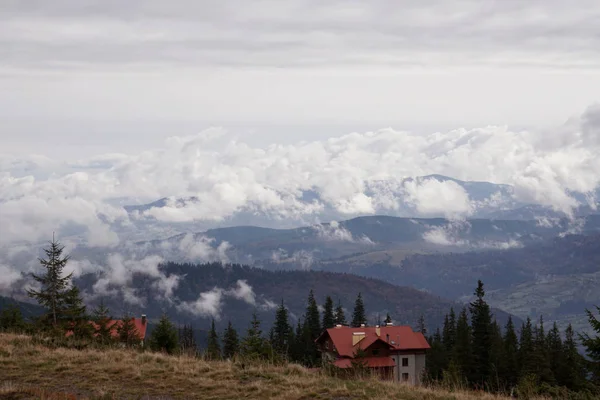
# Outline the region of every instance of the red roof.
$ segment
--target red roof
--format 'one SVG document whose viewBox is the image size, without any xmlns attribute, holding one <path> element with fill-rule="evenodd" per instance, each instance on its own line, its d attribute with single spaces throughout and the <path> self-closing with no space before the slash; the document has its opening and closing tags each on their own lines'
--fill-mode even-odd
<svg viewBox="0 0 600 400">
<path fill-rule="evenodd" d="M 390 367 L 394 367 L 395 365 L 394 360 L 390 357 L 365 357 L 354 362 L 360 362 L 366 364 L 364 365 L 371 368 Z M 352 362 L 355 360 L 348 358 L 343 358 L 335 361 L 333 363 L 336 367 L 343 368 L 348 368 L 352 367 Z"/>
<path fill-rule="evenodd" d="M 145 340 L 147 325 L 148 325 L 147 320 L 144 322 L 142 322 L 142 318 L 133 318 L 135 326 L 135 328 L 138 333 L 141 340 Z M 106 326 L 110 326 L 111 331 L 111 335 L 114 339 L 118 337 L 118 333 L 117 328 L 122 325 L 122 320 L 109 320 Z M 96 330 L 98 329 L 98 325 L 93 321 L 88 321 L 94 328 Z M 67 331 L 66 336 L 70 336 L 74 333 L 71 331 Z"/>
<path fill-rule="evenodd" d="M 339 356 L 344 357 L 354 357 L 358 349 L 365 350 L 374 343 L 378 341 L 382 341 L 388 344 L 391 350 L 405 351 L 408 350 L 425 350 L 431 348 L 422 333 L 418 332 L 413 332 L 412 328 L 408 326 L 383 326 L 379 328 L 373 327 L 349 328 L 351 327 L 343 326 L 338 328 L 329 328 L 315 341 L 320 342 L 324 337 L 329 336 L 331 339 Z M 365 338 L 360 341 L 354 346 L 352 345 L 353 333 L 365 332 Z M 379 335 L 377 335 L 376 329 L 379 329 Z"/>
</svg>

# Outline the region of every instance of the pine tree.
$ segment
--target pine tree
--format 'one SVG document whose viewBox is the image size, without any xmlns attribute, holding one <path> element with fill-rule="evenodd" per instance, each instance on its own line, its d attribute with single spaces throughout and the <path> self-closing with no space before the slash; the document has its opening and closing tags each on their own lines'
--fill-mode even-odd
<svg viewBox="0 0 600 400">
<path fill-rule="evenodd" d="M 152 350 L 157 351 L 165 352 L 168 354 L 174 354 L 179 347 L 178 338 L 178 334 L 176 329 L 169 319 L 167 315 L 163 313 L 157 325 L 153 330 L 149 341 L 149 345 Z"/>
<path fill-rule="evenodd" d="M 194 330 L 191 324 L 190 325 L 184 324 L 182 328 L 179 329 L 179 339 L 180 349 L 183 354 L 187 354 L 192 356 L 196 356 L 198 352 L 197 345 L 195 337 Z"/>
<path fill-rule="evenodd" d="M 389 313 L 387 313 L 384 322 L 385 325 L 391 324 L 393 322 L 391 317 Z"/>
<path fill-rule="evenodd" d="M 53 238 L 48 249 L 44 249 L 47 259 L 39 259 L 40 264 L 47 270 L 43 275 L 30 274 L 41 286 L 41 290 L 27 290 L 29 296 L 36 299 L 38 303 L 48 310 L 47 317 L 51 324 L 56 326 L 63 317 L 62 310 L 64 310 L 66 297 L 69 290 L 69 284 L 73 273 L 71 273 L 63 277 L 63 271 L 69 259 L 69 255 L 62 256 L 64 247 Z"/>
<path fill-rule="evenodd" d="M 208 341 L 206 354 L 209 359 L 215 360 L 220 359 L 221 355 L 221 349 L 218 335 L 216 331 L 214 317 L 211 323 L 211 328 L 208 335 Z"/>
<path fill-rule="evenodd" d="M 513 321 L 510 315 L 508 321 L 505 327 L 505 332 L 503 342 L 504 347 L 503 362 L 503 375 L 504 381 L 508 388 L 512 388 L 515 387 L 518 381 L 519 361 L 519 345 L 517 336 L 515 332 Z"/>
<path fill-rule="evenodd" d="M 141 337 L 135 325 L 134 318 L 126 313 L 122 319 L 117 327 L 117 332 L 119 341 L 129 347 L 136 345 L 141 341 Z"/>
<path fill-rule="evenodd" d="M 490 377 L 487 383 L 490 389 L 493 389 L 498 392 L 504 385 L 504 374 L 505 376 L 504 363 L 505 358 L 504 351 L 504 345 L 500 327 L 495 319 L 491 324 L 490 333 L 490 350 L 489 354 L 490 358 Z"/>
<path fill-rule="evenodd" d="M 223 357 L 226 359 L 230 359 L 236 355 L 239 351 L 239 343 L 237 331 L 233 327 L 229 320 L 228 325 L 223 334 Z"/>
<path fill-rule="evenodd" d="M 519 374 L 519 379 L 524 378 L 531 374 L 535 374 L 536 370 L 534 351 L 533 333 L 532 328 L 531 319 L 528 317 L 525 324 L 522 325 L 519 343 L 519 363 L 520 367 Z"/>
<path fill-rule="evenodd" d="M 290 341 L 290 336 L 292 329 L 288 320 L 288 311 L 284 304 L 283 299 L 276 312 L 275 322 L 273 326 L 272 333 L 271 344 L 275 352 L 286 357 L 289 353 Z"/>
<path fill-rule="evenodd" d="M 72 285 L 65 294 L 64 303 L 64 307 L 61 313 L 65 321 L 67 321 L 73 333 L 73 338 L 80 338 L 91 339 L 94 332 L 94 327 L 90 325 L 87 317 L 86 316 L 86 308 L 77 286 Z"/>
<path fill-rule="evenodd" d="M 353 316 L 351 324 L 352 327 L 359 327 L 362 325 L 367 323 L 365 309 L 361 293 L 359 293 L 357 297 L 355 302 L 355 306 L 353 312 Z"/>
<path fill-rule="evenodd" d="M 264 358 L 268 356 L 268 351 L 266 342 L 262 335 L 262 331 L 260 327 L 260 321 L 255 311 L 254 312 L 248 329 L 246 335 L 243 339 L 240 346 L 240 353 L 246 357 L 259 358 Z"/>
<path fill-rule="evenodd" d="M 451 308 L 449 315 L 446 315 L 444 321 L 442 333 L 442 339 L 444 346 L 447 351 L 450 351 L 454 346 L 456 338 L 456 317 L 455 312 L 453 308 Z"/>
<path fill-rule="evenodd" d="M 434 382 L 442 380 L 443 372 L 447 363 L 447 359 L 446 352 L 443 345 L 439 329 L 437 329 L 433 336 L 428 339 L 431 348 L 427 352 L 426 375 L 429 380 Z"/>
<path fill-rule="evenodd" d="M 589 323 L 593 331 L 596 333 L 594 337 L 587 334 L 580 335 L 581 342 L 586 349 L 586 353 L 590 361 L 590 370 L 593 375 L 593 379 L 596 384 L 600 385 L 600 321 L 591 311 L 586 309 L 586 314 L 587 314 Z M 596 306 L 596 311 L 600 313 L 600 307 Z"/>
<path fill-rule="evenodd" d="M 426 325 L 424 317 L 424 315 L 422 315 L 419 318 L 418 322 L 417 320 L 417 332 L 423 333 L 424 337 L 427 333 Z M 440 337 L 440 342 L 441 340 L 441 335 Z"/>
<path fill-rule="evenodd" d="M 304 363 L 304 346 L 303 329 L 303 325 L 304 325 L 300 319 L 298 319 L 293 337 L 294 337 L 290 351 L 290 357 L 292 361 L 300 363 Z"/>
<path fill-rule="evenodd" d="M 467 309 L 463 308 L 460 314 L 457 322 L 456 337 L 455 345 L 452 352 L 452 361 L 465 379 L 468 379 L 472 371 L 473 360 L 472 359 L 472 346 L 471 342 L 472 340 L 471 329 L 468 322 Z"/>
<path fill-rule="evenodd" d="M 327 295 L 326 300 L 324 306 L 323 318 L 322 323 L 322 328 L 325 329 L 333 328 L 335 324 L 335 318 L 333 306 L 333 301 L 331 297 Z"/>
<path fill-rule="evenodd" d="M 536 368 L 536 375 L 538 376 L 540 383 L 547 383 L 552 384 L 554 380 L 551 369 L 548 354 L 547 343 L 543 321 L 543 317 L 540 317 L 539 325 L 534 328 L 534 356 Z"/>
<path fill-rule="evenodd" d="M 339 299 L 338 300 L 338 304 L 335 310 L 335 315 L 334 319 L 336 325 L 347 325 L 347 322 L 343 308 Z"/>
<path fill-rule="evenodd" d="M 555 321 L 552 328 L 548 333 L 547 337 L 546 337 L 548 349 L 548 359 L 551 372 L 556 381 L 560 384 L 558 381 L 559 377 L 562 360 L 563 348 L 562 341 L 558 327 Z"/>
<path fill-rule="evenodd" d="M 102 298 L 99 304 L 93 311 L 92 314 L 93 320 L 95 323 L 95 340 L 104 345 L 112 342 L 113 338 L 112 334 L 113 326 L 112 318 L 110 317 L 109 310 L 105 305 Z"/>
<path fill-rule="evenodd" d="M 586 370 L 585 365 L 586 361 L 578 351 L 573 329 L 570 323 L 565 331 L 565 339 L 563 343 L 562 367 L 560 370 L 558 378 L 559 384 L 576 391 L 581 389 L 586 384 Z"/>
<path fill-rule="evenodd" d="M 320 316 L 317 303 L 315 299 L 312 289 L 309 293 L 307 304 L 305 321 L 310 331 L 310 336 L 311 340 L 317 339 L 321 333 L 321 327 Z"/>
<path fill-rule="evenodd" d="M 489 305 L 484 300 L 485 293 L 482 281 L 478 280 L 478 285 L 474 293 L 477 298 L 474 302 L 470 303 L 472 338 L 473 372 L 471 381 L 477 385 L 484 385 L 490 377 L 490 371 L 491 367 L 490 362 L 491 334 L 491 314 Z"/>
</svg>

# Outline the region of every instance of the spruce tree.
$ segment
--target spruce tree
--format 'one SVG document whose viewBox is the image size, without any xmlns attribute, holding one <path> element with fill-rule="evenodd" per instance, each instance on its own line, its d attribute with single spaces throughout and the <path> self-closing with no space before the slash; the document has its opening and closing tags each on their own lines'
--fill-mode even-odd
<svg viewBox="0 0 600 400">
<path fill-rule="evenodd" d="M 473 372 L 471 380 L 476 385 L 484 385 L 490 377 L 490 370 L 491 366 L 490 361 L 491 335 L 491 314 L 489 305 L 484 300 L 485 293 L 482 281 L 478 280 L 478 285 L 474 293 L 477 298 L 470 304 L 472 339 Z"/>
<path fill-rule="evenodd" d="M 64 319 L 73 333 L 73 337 L 83 339 L 91 339 L 94 332 L 94 327 L 90 324 L 86 315 L 86 308 L 77 286 L 72 285 L 65 294 L 63 309 L 61 313 Z"/>
<path fill-rule="evenodd" d="M 536 368 L 536 375 L 538 376 L 540 383 L 546 383 L 553 384 L 554 380 L 551 369 L 548 354 L 547 341 L 543 321 L 543 317 L 540 317 L 539 325 L 535 327 L 533 332 L 534 336 L 534 356 Z"/>
<path fill-rule="evenodd" d="M 267 344 L 262 335 L 262 331 L 260 327 L 260 321 L 255 311 L 254 312 L 247 332 L 240 345 L 240 353 L 246 357 L 257 358 L 265 358 L 268 354 Z"/>
<path fill-rule="evenodd" d="M 223 334 L 223 357 L 226 359 L 230 359 L 236 355 L 239 351 L 239 341 L 237 331 L 233 327 L 229 320 L 228 325 Z"/>
<path fill-rule="evenodd" d="M 298 319 L 293 337 L 294 339 L 290 351 L 290 359 L 295 362 L 302 363 L 304 360 L 304 350 L 303 325 L 304 325 L 300 319 Z"/>
<path fill-rule="evenodd" d="M 290 334 L 292 330 L 288 320 L 288 311 L 284 304 L 283 299 L 276 312 L 275 322 L 273 326 L 272 333 L 271 344 L 275 352 L 286 357 L 289 353 L 290 341 Z"/>
<path fill-rule="evenodd" d="M 393 322 L 391 317 L 389 313 L 387 313 L 384 322 L 385 325 L 390 324 Z"/>
<path fill-rule="evenodd" d="M 320 316 L 317 303 L 314 296 L 313 290 L 310 290 L 308 298 L 306 312 L 305 321 L 308 326 L 310 332 L 310 336 L 311 340 L 317 339 L 321 333 L 321 327 Z"/>
<path fill-rule="evenodd" d="M 324 306 L 323 318 L 322 323 L 322 328 L 325 329 L 333 328 L 335 324 L 335 319 L 333 301 L 331 297 L 327 295 L 326 300 Z"/>
<path fill-rule="evenodd" d="M 467 309 L 463 308 L 460 314 L 457 322 L 456 337 L 455 345 L 452 352 L 452 361 L 459 371 L 464 379 L 468 379 L 471 374 L 473 368 L 472 347 L 472 340 L 471 329 L 468 322 Z"/>
<path fill-rule="evenodd" d="M 367 323 L 365 309 L 361 293 L 359 293 L 356 299 L 354 308 L 353 312 L 353 316 L 351 324 L 352 327 L 359 327 L 362 325 Z"/>
<path fill-rule="evenodd" d="M 417 322 L 417 332 L 419 332 L 423 334 L 424 336 L 427 334 L 427 330 L 424 315 L 422 315 L 422 313 Z M 440 335 L 440 339 L 441 341 L 441 337 Z"/>
<path fill-rule="evenodd" d="M 339 299 L 338 300 L 338 304 L 335 310 L 335 317 L 334 317 L 336 326 L 337 325 L 347 325 L 347 321 L 345 315 L 342 305 Z"/>
<path fill-rule="evenodd" d="M 444 346 L 447 351 L 450 351 L 454 346 L 456 338 L 456 317 L 455 312 L 453 308 L 451 308 L 450 313 L 444 317 L 444 321 L 442 333 L 442 339 Z"/>
<path fill-rule="evenodd" d="M 428 341 L 431 347 L 427 354 L 426 371 L 426 375 L 429 380 L 434 382 L 439 381 L 443 378 L 443 371 L 447 363 L 447 354 L 444 348 L 440 332 L 438 328 L 432 337 L 429 338 Z"/>
<path fill-rule="evenodd" d="M 72 272 L 63 277 L 63 271 L 69 259 L 69 255 L 63 256 L 64 247 L 53 238 L 48 249 L 44 249 L 47 259 L 40 258 L 39 262 L 45 269 L 45 273 L 41 275 L 37 275 L 33 273 L 31 275 L 41 286 L 40 290 L 26 290 L 29 296 L 36 299 L 41 306 L 45 307 L 48 311 L 46 316 L 48 321 L 55 326 L 59 323 L 63 316 L 62 312 L 65 307 L 65 303 L 72 275 Z"/>
<path fill-rule="evenodd" d="M 211 323 L 211 327 L 208 335 L 208 339 L 206 355 L 209 359 L 216 360 L 221 358 L 221 349 L 218 335 L 216 331 L 214 317 Z"/>
<path fill-rule="evenodd" d="M 585 367 L 586 361 L 578 351 L 573 329 L 570 323 L 565 331 L 565 339 L 563 343 L 562 367 L 560 370 L 558 378 L 559 384 L 576 391 L 582 389 L 586 382 L 586 369 Z"/>
<path fill-rule="evenodd" d="M 109 344 L 113 339 L 112 331 L 113 329 L 113 323 L 109 310 L 105 305 L 102 298 L 99 304 L 92 312 L 92 317 L 95 324 L 95 340 L 104 345 Z"/>
<path fill-rule="evenodd" d="M 559 385 L 561 383 L 558 382 L 562 360 L 563 348 L 562 341 L 558 327 L 555 321 L 552 328 L 548 333 L 547 337 L 546 337 L 548 349 L 548 358 L 550 369 L 554 378 Z"/>
<path fill-rule="evenodd" d="M 586 312 L 591 329 L 596 333 L 593 337 L 588 334 L 579 335 L 581 342 L 586 349 L 586 353 L 590 361 L 590 368 L 594 382 L 600 386 L 600 321 L 591 311 L 586 309 Z M 600 307 L 596 306 L 596 311 L 600 313 Z"/>
<path fill-rule="evenodd" d="M 505 331 L 503 341 L 504 348 L 503 361 L 503 378 L 508 388 L 512 388 L 515 387 L 518 381 L 519 369 L 519 345 L 513 322 L 510 315 L 508 321 L 505 327 Z"/>
<path fill-rule="evenodd" d="M 495 319 L 491 324 L 490 333 L 491 337 L 490 344 L 491 342 L 489 355 L 490 357 L 490 376 L 487 384 L 490 389 L 494 389 L 494 391 L 499 391 L 504 385 L 504 374 L 505 376 L 504 363 L 505 358 L 504 349 L 504 345 L 500 327 Z"/>
<path fill-rule="evenodd" d="M 181 351 L 183 354 L 187 354 L 192 356 L 196 356 L 198 352 L 193 326 L 191 325 L 184 324 L 182 329 L 181 327 L 179 333 L 179 342 Z"/>
<path fill-rule="evenodd" d="M 134 318 L 127 313 L 126 313 L 121 320 L 117 327 L 117 332 L 119 341 L 129 347 L 136 345 L 140 342 L 141 338 L 140 334 L 136 328 Z"/>
<path fill-rule="evenodd" d="M 3 309 L 0 315 L 0 331 L 11 331 L 18 332 L 22 331 L 25 327 L 25 323 L 20 309 L 15 303 Z"/>
<path fill-rule="evenodd" d="M 178 332 L 165 313 L 163 313 L 157 325 L 152 331 L 149 343 L 150 348 L 155 351 L 165 352 L 168 354 L 174 354 L 179 347 L 178 338 Z"/>
<path fill-rule="evenodd" d="M 536 370 L 534 351 L 535 351 L 533 337 L 533 333 L 531 319 L 528 317 L 525 324 L 522 325 L 519 342 L 519 363 L 520 367 L 519 374 L 519 378 L 526 378 L 528 375 L 535 374 Z"/>
</svg>

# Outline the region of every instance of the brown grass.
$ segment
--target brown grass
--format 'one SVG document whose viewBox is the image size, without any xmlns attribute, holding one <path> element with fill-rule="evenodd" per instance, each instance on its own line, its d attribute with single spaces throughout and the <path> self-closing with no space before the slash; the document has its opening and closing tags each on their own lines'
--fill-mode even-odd
<svg viewBox="0 0 600 400">
<path fill-rule="evenodd" d="M 104 399 L 123 398 L 167 399 L 174 398 L 227 399 L 398 399 L 432 400 L 445 399 L 469 400 L 502 399 L 489 394 L 470 392 L 451 392 L 422 388 L 414 388 L 403 385 L 369 379 L 351 381 L 333 378 L 317 372 L 310 371 L 298 365 L 277 366 L 264 363 L 247 363 L 223 361 L 207 361 L 184 356 L 174 356 L 120 349 L 95 350 L 51 349 L 34 343 L 30 337 L 20 335 L 0 334 L 0 399 L 63 399 L 100 398 Z"/>
</svg>

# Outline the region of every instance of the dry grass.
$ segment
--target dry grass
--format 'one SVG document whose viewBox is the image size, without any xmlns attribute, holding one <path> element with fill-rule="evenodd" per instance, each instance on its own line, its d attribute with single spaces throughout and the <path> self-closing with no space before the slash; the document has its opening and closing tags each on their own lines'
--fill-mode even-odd
<svg viewBox="0 0 600 400">
<path fill-rule="evenodd" d="M 165 399 L 178 398 L 225 399 L 374 399 L 455 399 L 460 400 L 481 399 L 502 399 L 489 394 L 470 392 L 459 392 L 453 393 L 423 388 L 417 388 L 369 379 L 352 381 L 333 378 L 317 372 L 312 372 L 298 365 L 277 366 L 264 363 L 259 364 L 207 361 L 183 356 L 177 357 L 118 349 L 94 350 L 50 349 L 34 343 L 30 337 L 16 335 L 0 334 L 0 399 L 21 399 L 128 398 Z"/>
</svg>

